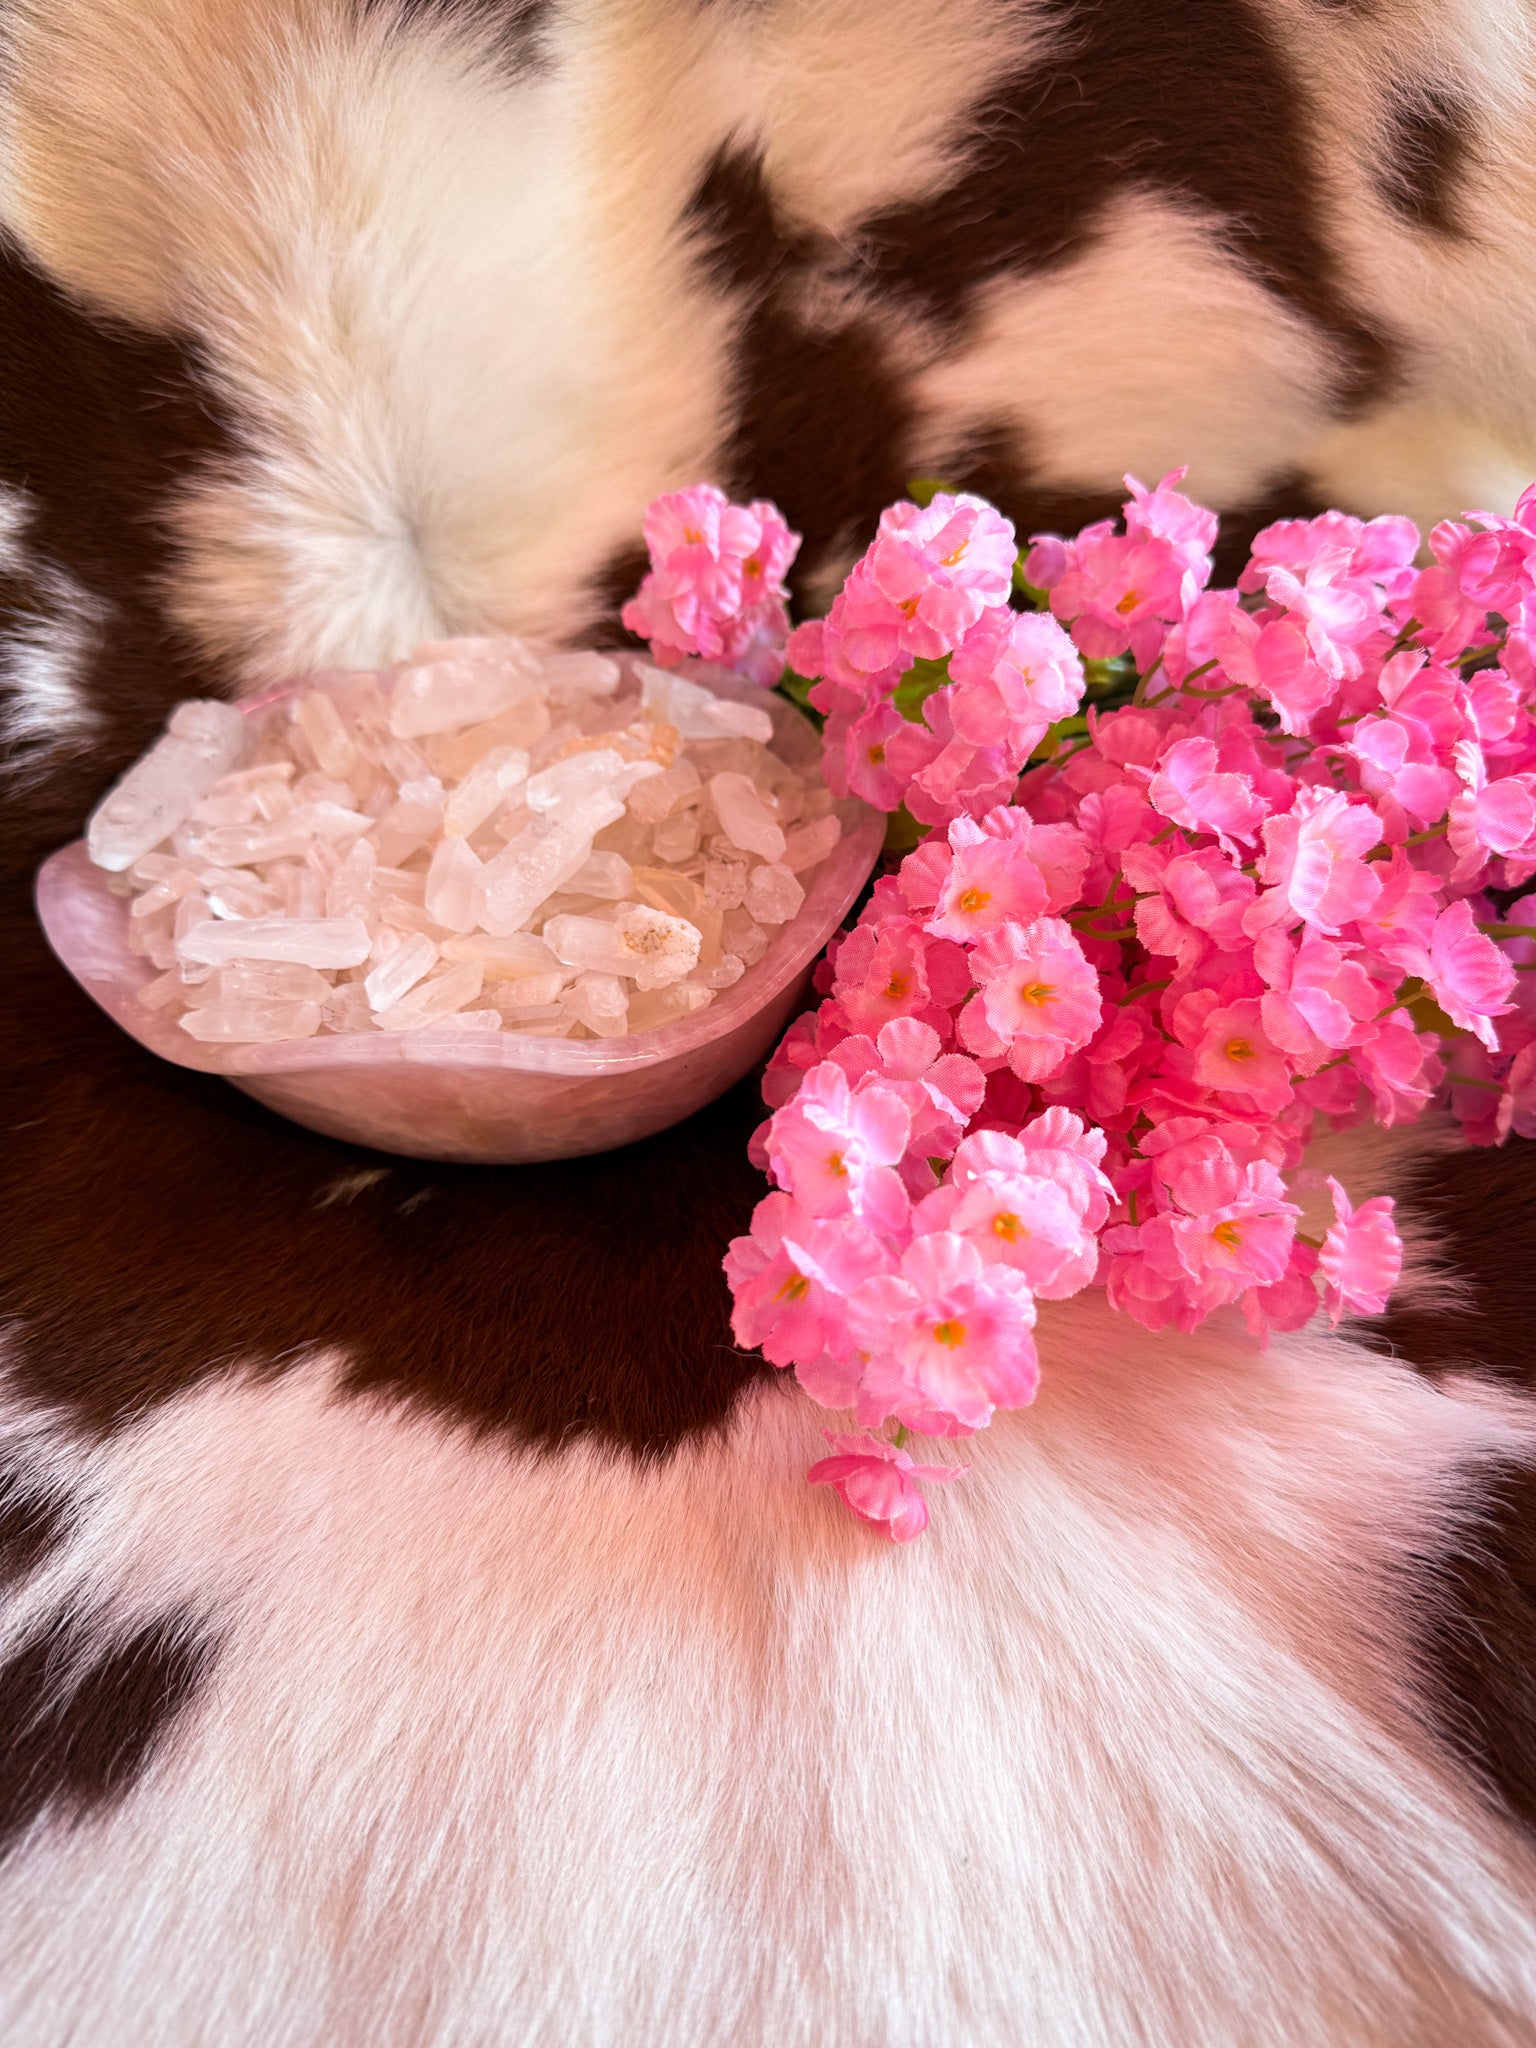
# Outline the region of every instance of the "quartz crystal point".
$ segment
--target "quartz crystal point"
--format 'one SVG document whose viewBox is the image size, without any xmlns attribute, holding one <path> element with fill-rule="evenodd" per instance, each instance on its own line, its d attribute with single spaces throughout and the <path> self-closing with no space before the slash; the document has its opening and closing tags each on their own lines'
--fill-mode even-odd
<svg viewBox="0 0 1536 2048">
<path fill-rule="evenodd" d="M 248 920 L 210 921 L 198 924 L 179 940 L 184 959 L 216 965 L 240 959 L 296 962 L 318 968 L 344 968 L 360 965 L 368 956 L 371 942 L 366 925 L 360 919 L 326 919 L 310 920 L 265 918 Z"/>
<path fill-rule="evenodd" d="M 390 731 L 398 738 L 412 738 L 453 730 L 492 719 L 521 697 L 535 694 L 543 686 L 539 666 L 529 651 L 516 641 L 450 643 L 418 650 L 418 659 L 397 670 L 389 718 Z"/>
<path fill-rule="evenodd" d="M 166 734 L 117 781 L 93 812 L 87 830 L 87 850 L 95 865 L 119 873 L 183 826 L 199 800 L 237 760 L 245 738 L 245 720 L 236 708 L 215 700 L 193 700 L 179 705 L 171 716 Z"/>
<path fill-rule="evenodd" d="M 138 1000 L 207 1044 L 276 1043 L 309 1035 L 417 1031 L 609 1038 L 662 1027 L 702 1010 L 764 958 L 774 933 L 798 915 L 811 871 L 835 849 L 841 829 L 830 792 L 774 754 L 771 702 L 740 704 L 642 660 L 486 638 L 424 645 L 389 675 L 339 671 L 312 678 L 245 715 L 213 700 L 179 705 L 162 738 L 101 803 L 89 826 L 88 849 L 119 898 L 128 948 L 152 969 Z"/>
</svg>

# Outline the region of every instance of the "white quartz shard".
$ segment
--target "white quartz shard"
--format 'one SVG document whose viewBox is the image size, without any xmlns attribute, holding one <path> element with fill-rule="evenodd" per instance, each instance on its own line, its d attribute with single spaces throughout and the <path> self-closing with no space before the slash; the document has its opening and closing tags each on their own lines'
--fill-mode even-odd
<svg viewBox="0 0 1536 2048">
<path fill-rule="evenodd" d="M 457 963 L 421 982 L 389 1008 L 376 1014 L 376 1023 L 385 1031 L 408 1031 L 422 1029 L 474 1004 L 481 992 L 482 972 L 476 963 Z"/>
<path fill-rule="evenodd" d="M 628 1027 L 628 997 L 624 984 L 618 977 L 599 973 L 583 973 L 562 993 L 561 1002 L 568 1015 L 599 1037 L 616 1037 L 624 1034 Z"/>
<path fill-rule="evenodd" d="M 781 861 L 785 848 L 785 835 L 765 802 L 762 791 L 744 773 L 721 772 L 713 776 L 709 784 L 710 799 L 719 817 L 724 834 L 735 847 L 754 853 L 769 862 Z"/>
<path fill-rule="evenodd" d="M 593 796 L 611 791 L 616 800 L 624 801 L 637 784 L 659 777 L 664 771 L 655 761 L 631 761 L 615 750 L 597 749 L 573 753 L 530 776 L 522 792 L 529 809 L 537 813 L 557 812 Z"/>
<path fill-rule="evenodd" d="M 307 691 L 295 699 L 293 715 L 308 741 L 320 768 L 328 776 L 345 777 L 357 762 L 357 747 L 332 699 L 321 691 Z"/>
<path fill-rule="evenodd" d="M 773 738 L 773 722 L 768 710 L 719 697 L 674 673 L 643 663 L 636 665 L 642 684 L 642 707 L 647 716 L 672 724 L 683 739 L 704 739 L 739 736 L 768 744 Z"/>
<path fill-rule="evenodd" d="M 841 822 L 834 814 L 828 814 L 787 833 L 783 864 L 797 875 L 821 863 L 836 848 L 841 836 Z"/>
<path fill-rule="evenodd" d="M 468 837 L 495 812 L 512 789 L 528 777 L 530 758 L 525 749 L 498 745 L 489 750 L 471 769 L 447 798 L 443 813 L 443 829 L 446 834 Z"/>
<path fill-rule="evenodd" d="M 444 958 L 452 961 L 475 962 L 481 966 L 486 981 L 517 980 L 558 970 L 559 964 L 552 950 L 540 937 L 528 932 L 515 931 L 502 937 L 475 932 L 445 940 L 441 948 Z"/>
<path fill-rule="evenodd" d="M 189 818 L 194 806 L 237 760 L 245 738 L 245 720 L 235 707 L 213 700 L 192 700 L 176 707 L 164 736 L 117 781 L 92 813 L 86 832 L 90 860 L 103 869 L 119 873 L 172 834 Z"/>
<path fill-rule="evenodd" d="M 591 649 L 543 655 L 541 662 L 542 681 L 548 688 L 579 691 L 596 697 L 611 696 L 619 684 L 621 673 L 618 662 Z"/>
<path fill-rule="evenodd" d="M 426 876 L 424 901 L 426 913 L 440 925 L 459 932 L 469 931 L 478 922 L 481 888 L 485 868 L 464 838 L 446 835 L 435 848 Z"/>
<path fill-rule="evenodd" d="M 639 960 L 615 925 L 606 919 L 569 915 L 558 915 L 547 919 L 542 936 L 560 961 L 579 970 L 622 975 L 638 972 Z"/>
<path fill-rule="evenodd" d="M 503 1027 L 503 1019 L 499 1011 L 493 1007 L 462 1010 L 446 1015 L 437 1020 L 436 1028 L 468 1035 L 481 1035 L 500 1031 Z"/>
<path fill-rule="evenodd" d="M 245 999 L 208 1005 L 187 1011 L 178 1021 L 183 1031 L 204 1042 L 265 1043 L 306 1038 L 318 1031 L 321 1017 L 320 1004 L 310 1001 Z"/>
<path fill-rule="evenodd" d="M 241 959 L 292 961 L 318 968 L 343 968 L 361 964 L 368 956 L 371 941 L 366 926 L 358 919 L 291 920 L 278 917 L 245 920 L 209 921 L 195 926 L 179 941 L 181 955 L 185 960 L 214 965 Z"/>
<path fill-rule="evenodd" d="M 417 650 L 416 657 L 396 672 L 389 719 L 390 730 L 397 738 L 413 738 L 453 730 L 492 719 L 522 697 L 537 694 L 542 685 L 539 667 L 528 649 L 514 640 L 471 643 L 451 643 Z"/>
<path fill-rule="evenodd" d="M 570 878 L 568 886 L 572 892 L 613 901 L 623 900 L 631 894 L 633 887 L 633 868 L 618 852 L 599 851 L 593 853 L 580 869 Z"/>
<path fill-rule="evenodd" d="M 743 961 L 747 968 L 754 966 L 767 951 L 769 942 L 768 934 L 744 908 L 725 912 L 722 928 L 722 944 Z"/>
<path fill-rule="evenodd" d="M 265 960 L 239 960 L 218 969 L 209 986 L 216 986 L 216 1000 L 265 1000 L 325 1002 L 331 992 L 330 985 L 317 969 L 297 963 Z"/>
<path fill-rule="evenodd" d="M 481 880 L 482 927 L 493 934 L 511 933 L 524 924 L 549 896 L 569 880 L 588 859 L 594 834 L 622 814 L 622 804 L 600 792 L 593 797 L 572 803 L 562 816 L 537 816 L 496 858 L 486 864 Z"/>
<path fill-rule="evenodd" d="M 623 970 L 633 976 L 640 990 L 658 989 L 679 980 L 693 968 L 699 957 L 700 933 L 692 923 L 642 903 L 623 903 L 614 907 L 613 922 L 634 965 Z"/>
<path fill-rule="evenodd" d="M 653 836 L 653 849 L 657 859 L 670 863 L 681 863 L 691 860 L 698 850 L 701 836 L 697 811 L 681 811 L 673 813 L 656 825 Z"/>
<path fill-rule="evenodd" d="M 761 925 L 782 925 L 795 916 L 804 902 L 804 889 L 787 865 L 766 863 L 754 868 L 748 880 L 744 902 L 747 913 Z"/>
<path fill-rule="evenodd" d="M 702 885 L 706 903 L 723 911 L 738 907 L 744 901 L 748 875 L 747 865 L 741 860 L 726 861 L 717 859 L 706 862 L 703 868 Z"/>
<path fill-rule="evenodd" d="M 425 934 L 415 934 L 407 938 L 369 973 L 363 984 L 370 1006 L 376 1011 L 386 1010 L 396 1003 L 430 972 L 440 958 L 437 945 Z"/>
<path fill-rule="evenodd" d="M 685 757 L 658 775 L 642 782 L 629 794 L 628 807 L 631 816 L 642 824 L 654 826 L 676 810 L 697 801 L 702 792 L 703 785 L 697 766 Z"/>
</svg>

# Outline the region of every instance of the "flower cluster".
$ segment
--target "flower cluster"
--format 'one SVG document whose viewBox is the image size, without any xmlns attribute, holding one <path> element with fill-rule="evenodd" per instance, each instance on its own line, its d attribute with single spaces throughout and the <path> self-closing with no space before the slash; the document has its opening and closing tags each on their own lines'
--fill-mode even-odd
<svg viewBox="0 0 1536 2048">
<path fill-rule="evenodd" d="M 648 509 L 643 528 L 652 566 L 635 597 L 622 608 L 624 627 L 650 643 L 652 655 L 663 667 L 674 667 L 686 656 L 699 656 L 768 686 L 779 681 L 789 629 L 784 578 L 801 542 L 770 502 L 735 507 L 714 485 L 700 485 L 657 498 Z"/>
<path fill-rule="evenodd" d="M 1036 1304 L 1102 1284 L 1112 1305 L 1148 1328 L 1189 1330 L 1217 1311 L 1239 1309 L 1254 1336 L 1383 1309 L 1402 1265 L 1390 1198 L 1352 1201 L 1302 1162 L 1313 1133 L 1373 1119 L 1388 1126 L 1448 1101 L 1474 1144 L 1536 1128 L 1536 818 L 1536 487 L 1509 518 L 1479 512 L 1420 537 L 1408 520 L 1327 515 L 1267 527 L 1234 589 L 1210 588 L 1215 517 L 1177 491 L 1178 472 L 1073 539 L 1037 535 L 1018 567 L 1012 529 L 991 507 L 959 495 L 892 507 L 827 617 L 797 630 L 789 654 L 825 714 L 828 778 L 933 828 L 874 892 L 818 971 L 821 1008 L 792 1025 L 764 1080 L 770 1114 L 753 1147 L 775 1186 L 727 1257 L 737 1339 L 794 1372 L 812 1398 L 887 1436 L 841 1437 L 812 1475 L 899 1541 L 928 1519 L 915 1483 L 957 1470 L 913 1465 L 906 1435 L 965 1436 L 1034 1394 Z M 1303 1204 L 1327 1198 L 1332 1224 L 1309 1231 Z M 1014 588 L 1041 597 L 1040 611 L 1012 609 Z"/>
</svg>

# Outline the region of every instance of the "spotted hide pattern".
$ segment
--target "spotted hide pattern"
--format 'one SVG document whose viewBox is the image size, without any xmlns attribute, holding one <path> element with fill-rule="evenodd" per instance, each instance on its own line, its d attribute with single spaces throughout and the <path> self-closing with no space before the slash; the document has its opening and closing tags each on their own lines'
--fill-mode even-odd
<svg viewBox="0 0 1536 2048">
<path fill-rule="evenodd" d="M 102 1018 L 48 956 L 30 913 L 30 878 L 182 695 L 238 691 L 323 662 L 387 662 L 425 636 L 491 627 L 611 639 L 647 499 L 697 477 L 776 498 L 806 537 L 796 601 L 813 607 L 914 472 L 984 489 L 1028 530 L 1074 525 L 1179 461 L 1240 542 L 1264 518 L 1336 500 L 1361 513 L 1506 505 L 1536 470 L 1536 196 L 1531 19 L 1518 0 L 125 0 L 7 0 L 0 8 L 0 925 L 4 1212 L 0 1245 L 0 2041 L 40 2048 L 1492 2048 L 1536 2042 L 1536 1407 L 1527 1294 L 1536 1234 L 1529 1148 L 1465 1154 L 1439 1127 L 1329 1141 L 1353 1193 L 1397 1192 L 1411 1237 L 1408 1279 L 1388 1318 L 1252 1345 L 1235 1322 L 1153 1339 L 1086 1297 L 1041 1314 L 1042 1396 L 979 1440 L 923 1543 L 893 1551 L 803 1485 L 818 1415 L 730 1339 L 720 1255 L 762 1188 L 746 1157 L 752 1087 L 624 1155 L 524 1170 L 445 1169 L 361 1153 L 284 1125 L 217 1081 L 155 1064 Z"/>
</svg>

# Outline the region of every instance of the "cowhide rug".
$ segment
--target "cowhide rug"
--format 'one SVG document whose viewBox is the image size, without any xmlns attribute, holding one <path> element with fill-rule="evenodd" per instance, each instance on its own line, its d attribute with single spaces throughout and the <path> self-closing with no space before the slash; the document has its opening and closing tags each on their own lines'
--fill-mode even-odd
<svg viewBox="0 0 1536 2048">
<path fill-rule="evenodd" d="M 30 877 L 182 696 L 244 687 L 329 659 L 388 661 L 426 633 L 491 625 L 601 639 L 632 580 L 640 511 L 653 492 L 703 476 L 777 498 L 806 539 L 802 603 L 814 604 L 912 472 L 986 489 L 1026 530 L 1075 524 L 1117 499 L 1119 469 L 1182 462 L 1233 531 L 1326 501 L 1428 517 L 1511 496 L 1536 470 L 1536 216 L 1529 18 L 1515 0 L 375 0 L 9 0 L 0 10 L 0 646 L 9 760 L 0 815 L 4 1359 L 0 1411 L 0 2035 L 7 2048 L 714 2048 L 1478 2048 L 1536 2041 L 1536 1184 L 1528 1146 L 1465 1154 L 1440 1127 L 1337 1143 L 1354 1194 L 1395 1190 L 1411 1234 L 1411 1274 L 1386 1322 L 1252 1344 L 1234 1321 L 1155 1340 L 1086 1297 L 1042 1317 L 1042 1396 L 989 1431 L 922 1542 L 896 1552 L 802 1484 L 820 1415 L 731 1340 L 719 1257 L 755 1202 L 753 1087 L 631 1152 L 543 1168 L 469 1171 L 366 1155 L 278 1122 L 225 1085 L 153 1062 L 103 1019 L 48 955 L 30 914 Z"/>
</svg>

